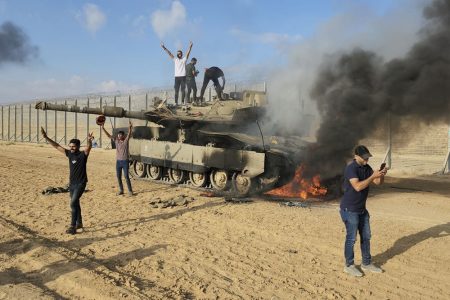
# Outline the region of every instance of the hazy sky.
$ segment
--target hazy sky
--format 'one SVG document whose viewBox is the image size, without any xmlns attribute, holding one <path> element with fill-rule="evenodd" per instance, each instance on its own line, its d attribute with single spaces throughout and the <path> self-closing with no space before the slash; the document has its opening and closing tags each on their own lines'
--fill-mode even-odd
<svg viewBox="0 0 450 300">
<path fill-rule="evenodd" d="M 46 97 L 68 96 L 86 93 L 123 91 L 173 85 L 173 64 L 159 46 L 162 40 L 173 53 L 179 48 L 186 50 L 190 39 L 194 44 L 191 56 L 198 59 L 198 70 L 215 65 L 224 69 L 228 80 L 257 79 L 263 80 L 270 77 L 264 69 L 289 63 L 286 50 L 308 42 L 327 24 L 350 11 L 362 12 L 357 21 L 364 24 L 364 14 L 370 15 L 373 23 L 374 16 L 380 20 L 396 11 L 402 11 L 402 5 L 415 6 L 420 0 L 409 1 L 401 0 L 266 0 L 212 0 L 208 1 L 134 0 L 130 1 L 114 0 L 87 1 L 71 0 L 0 0 L 0 103 L 10 103 Z M 339 32 L 333 32 L 332 40 L 339 40 Z M 346 28 L 345 36 L 353 33 Z M 419 7 L 410 9 L 419 11 Z"/>
</svg>

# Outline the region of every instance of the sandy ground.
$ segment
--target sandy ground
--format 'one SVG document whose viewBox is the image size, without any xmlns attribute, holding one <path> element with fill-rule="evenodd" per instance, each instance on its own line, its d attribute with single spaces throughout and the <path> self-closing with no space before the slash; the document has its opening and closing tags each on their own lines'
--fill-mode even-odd
<svg viewBox="0 0 450 300">
<path fill-rule="evenodd" d="M 131 198 L 115 196 L 114 151 L 94 148 L 88 162 L 89 190 L 82 196 L 82 208 L 86 232 L 72 236 L 63 233 L 69 222 L 68 194 L 41 195 L 41 190 L 48 186 L 62 186 L 68 181 L 68 161 L 63 155 L 47 145 L 10 144 L 2 142 L 0 149 L 0 299 L 253 299 L 450 299 L 450 176 L 390 176 L 383 187 L 372 189 L 368 205 L 371 215 L 373 260 L 386 271 L 382 274 L 367 274 L 361 278 L 352 278 L 343 272 L 343 254 L 344 228 L 339 216 L 337 201 L 313 203 L 308 209 L 280 206 L 279 202 L 256 199 L 248 203 L 226 203 L 223 198 L 205 198 L 197 191 L 186 188 L 140 181 L 132 181 L 137 195 Z M 170 208 L 154 208 L 149 203 L 157 199 L 168 199 L 182 195 L 196 199 L 187 205 Z M 360 263 L 360 250 L 356 245 L 356 261 Z"/>
</svg>

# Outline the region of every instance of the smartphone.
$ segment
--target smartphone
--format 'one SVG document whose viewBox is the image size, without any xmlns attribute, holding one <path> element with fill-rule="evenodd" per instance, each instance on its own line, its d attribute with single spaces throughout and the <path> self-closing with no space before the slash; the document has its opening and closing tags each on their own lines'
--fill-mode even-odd
<svg viewBox="0 0 450 300">
<path fill-rule="evenodd" d="M 386 163 L 382 163 L 379 170 L 380 171 L 384 169 L 386 165 Z"/>
</svg>

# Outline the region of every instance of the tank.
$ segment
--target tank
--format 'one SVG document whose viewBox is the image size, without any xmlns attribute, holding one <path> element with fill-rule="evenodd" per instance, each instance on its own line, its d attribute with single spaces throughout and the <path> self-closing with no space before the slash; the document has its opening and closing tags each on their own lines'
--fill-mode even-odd
<svg viewBox="0 0 450 300">
<path fill-rule="evenodd" d="M 110 117 L 137 119 L 146 121 L 144 126 L 134 126 L 129 142 L 130 172 L 133 177 L 149 180 L 168 180 L 175 184 L 187 184 L 196 188 L 208 188 L 217 193 L 229 193 L 240 196 L 264 192 L 280 186 L 290 181 L 293 177 L 300 158 L 299 153 L 309 145 L 299 138 L 272 136 L 264 136 L 258 123 L 265 115 L 267 103 L 266 93 L 256 91 L 245 91 L 231 94 L 227 100 L 208 102 L 203 106 L 188 105 L 184 107 L 175 107 L 158 98 L 154 98 L 152 106 L 149 110 L 135 111 L 128 111 L 120 107 L 82 107 L 44 102 L 36 102 L 36 109 L 72 112 L 99 115 Z M 127 128 L 115 128 L 113 135 L 120 129 L 127 133 Z"/>
</svg>

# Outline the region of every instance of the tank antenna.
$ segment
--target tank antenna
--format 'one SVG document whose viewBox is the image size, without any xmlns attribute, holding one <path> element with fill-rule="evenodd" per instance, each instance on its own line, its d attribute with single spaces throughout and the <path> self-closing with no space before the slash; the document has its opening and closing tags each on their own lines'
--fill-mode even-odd
<svg viewBox="0 0 450 300">
<path fill-rule="evenodd" d="M 261 135 L 262 143 L 264 151 L 266 150 L 265 145 L 264 138 L 259 122 L 257 118 L 256 123 L 259 129 Z"/>
</svg>

